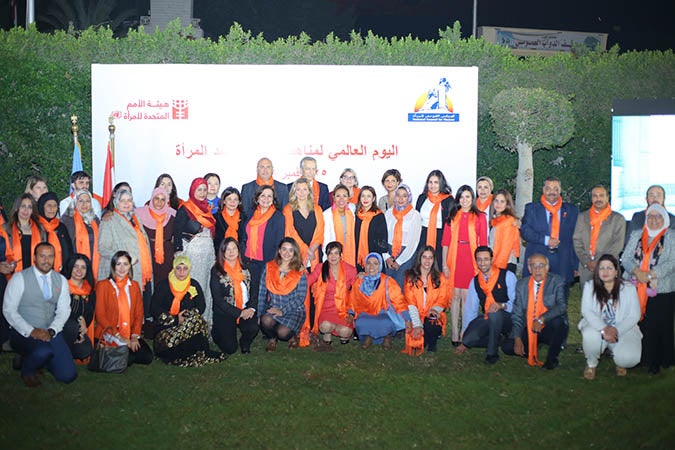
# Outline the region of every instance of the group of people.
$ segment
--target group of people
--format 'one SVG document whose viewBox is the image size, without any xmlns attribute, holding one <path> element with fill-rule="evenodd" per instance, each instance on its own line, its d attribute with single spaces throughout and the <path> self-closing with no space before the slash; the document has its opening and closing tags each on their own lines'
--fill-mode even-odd
<svg viewBox="0 0 675 450">
<path fill-rule="evenodd" d="M 333 190 L 317 180 L 317 160 L 307 156 L 299 162 L 302 176 L 288 186 L 273 179 L 273 163 L 266 157 L 258 161 L 256 179 L 238 189 L 229 186 L 220 193 L 220 177 L 213 172 L 192 180 L 186 199 L 180 199 L 171 175 L 161 173 L 146 204 L 136 203 L 130 183 L 117 183 L 108 204 L 89 190 L 90 176 L 78 171 L 71 176 L 72 193 L 60 203 L 43 178 L 33 177 L 0 228 L 0 289 L 4 290 L 0 342 L 17 352 L 16 365 L 28 387 L 40 385 L 38 370 L 45 366 L 58 381 L 71 382 L 77 375 L 75 362 L 85 363 L 98 345 L 129 346 L 129 364 L 149 364 L 155 356 L 171 365 L 194 366 L 218 362 L 239 350 L 246 355 L 259 332 L 267 338 L 266 351 L 275 351 L 280 340 L 292 348 L 311 345 L 316 351 L 333 351 L 334 338 L 343 345 L 357 338 L 363 350 L 377 344 L 390 350 L 397 335 L 405 338 L 404 352 L 411 355 L 435 352 L 449 320 L 454 351 L 460 355 L 475 347 L 486 347 L 486 364 L 498 362 L 499 352 L 527 357 L 529 364 L 554 369 L 569 332 L 567 305 L 570 286 L 577 272 L 583 286 L 581 332 L 587 363 L 583 376 L 592 380 L 601 355 L 612 352 L 619 376 L 642 361 L 652 374 L 673 363 L 673 322 L 675 298 L 675 257 L 672 216 L 664 209 L 665 192 L 659 185 L 648 188 L 646 211 L 635 214 L 626 234 L 626 221 L 609 207 L 607 188 L 597 185 L 591 191 L 592 208 L 580 214 L 576 206 L 563 201 L 561 181 L 547 177 L 540 200 L 527 205 L 523 218 L 516 217 L 512 195 L 481 176 L 474 187 L 463 184 L 454 194 L 441 170 L 432 170 L 413 206 L 413 194 L 397 169 L 386 170 L 381 179 L 386 194 L 378 199 L 374 186 L 360 186 L 355 171 L 345 168 Z M 525 245 L 522 279 L 515 277 L 522 241 Z M 539 361 L 539 344 L 550 346 L 545 360 Z"/>
</svg>

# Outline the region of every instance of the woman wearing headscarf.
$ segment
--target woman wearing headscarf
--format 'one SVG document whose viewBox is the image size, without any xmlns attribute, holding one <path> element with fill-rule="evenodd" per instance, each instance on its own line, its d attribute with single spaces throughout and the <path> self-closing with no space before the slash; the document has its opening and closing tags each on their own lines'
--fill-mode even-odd
<svg viewBox="0 0 675 450">
<path fill-rule="evenodd" d="M 98 278 L 100 263 L 100 256 L 98 248 L 99 234 L 99 220 L 92 207 L 91 198 L 91 194 L 86 190 L 79 190 L 74 192 L 72 200 L 61 220 L 67 229 L 73 245 L 74 252 L 87 256 L 91 261 L 94 280 Z"/>
<path fill-rule="evenodd" d="M 588 281 L 582 288 L 581 311 L 582 318 L 578 325 L 582 337 L 583 349 L 586 359 L 586 366 L 583 373 L 584 378 L 590 380 L 595 378 L 596 368 L 601 355 L 608 347 L 611 352 L 616 366 L 616 375 L 625 377 L 627 368 L 633 367 L 639 363 L 641 354 L 642 335 L 637 324 L 641 315 L 639 302 L 636 289 L 632 284 L 622 281 L 619 263 L 616 257 L 610 254 L 604 254 L 598 259 L 594 270 L 593 279 Z"/>
<path fill-rule="evenodd" d="M 168 202 L 170 207 L 177 211 L 183 203 L 182 199 L 178 197 L 177 190 L 173 179 L 171 175 L 167 173 L 162 173 L 164 174 L 159 175 L 155 183 L 155 188 L 160 187 L 164 188 L 168 192 L 169 196 Z"/>
<path fill-rule="evenodd" d="M 74 359 L 82 360 L 90 356 L 93 351 L 94 331 L 94 317 L 95 305 L 94 280 L 91 262 L 85 255 L 76 253 L 65 261 L 62 273 L 68 282 L 71 299 L 70 307 L 72 311 L 63 328 L 64 338 L 70 349 Z"/>
<path fill-rule="evenodd" d="M 150 319 L 150 310 L 152 271 L 152 258 L 148 236 L 138 218 L 134 213 L 134 202 L 131 192 L 125 189 L 120 189 L 113 198 L 114 211 L 108 220 L 103 220 L 100 225 L 98 246 L 101 260 L 106 261 L 110 260 L 114 254 L 121 250 L 125 251 L 130 255 L 133 268 L 132 277 L 139 285 L 143 293 L 144 317 Z M 102 280 L 107 277 L 106 264 L 100 264 L 98 280 Z"/>
<path fill-rule="evenodd" d="M 244 213 L 241 195 L 238 189 L 230 186 L 224 189 L 221 195 L 219 206 L 219 211 L 214 215 L 216 219 L 216 233 L 214 237 L 214 247 L 217 253 L 223 240 L 229 237 L 233 238 L 239 242 L 245 241 L 245 225 L 247 218 Z"/>
<path fill-rule="evenodd" d="M 263 334 L 268 337 L 267 351 L 275 351 L 279 340 L 289 342 L 289 348 L 294 349 L 300 346 L 299 334 L 305 319 L 305 300 L 307 292 L 307 281 L 299 247 L 292 238 L 283 238 L 278 247 L 277 253 L 273 260 L 267 263 L 261 277 L 257 311 L 260 316 L 260 327 Z"/>
<path fill-rule="evenodd" d="M 124 250 L 115 252 L 111 259 L 107 277 L 103 277 L 97 282 L 95 290 L 96 295 L 95 316 L 95 340 L 103 339 L 110 346 L 128 345 L 129 349 L 128 365 L 137 364 L 151 364 L 153 357 L 153 352 L 141 335 L 141 331 L 143 324 L 143 300 L 139 284 L 133 280 L 133 268 L 131 255 Z"/>
<path fill-rule="evenodd" d="M 388 254 L 383 256 L 387 272 L 398 283 L 400 287 L 404 286 L 405 272 L 412 266 L 420 238 L 421 230 L 421 217 L 418 211 L 412 208 L 412 194 L 409 187 L 401 183 L 394 191 L 394 200 L 391 208 L 386 211 L 385 216 L 388 234 Z"/>
<path fill-rule="evenodd" d="M 45 192 L 39 199 L 37 203 L 38 213 L 40 223 L 45 231 L 47 237 L 47 241 L 55 247 L 55 258 L 53 267 L 55 271 L 60 271 L 64 263 L 73 253 L 72 243 L 65 225 L 61 223 L 58 216 L 59 210 L 59 204 L 57 195 L 52 192 Z"/>
<path fill-rule="evenodd" d="M 329 350 L 332 342 L 332 335 L 335 334 L 340 340 L 342 344 L 347 344 L 353 335 L 354 322 L 354 315 L 349 313 L 349 293 L 357 275 L 356 268 L 342 260 L 342 244 L 334 241 L 327 244 L 326 249 L 326 261 L 317 266 L 308 276 L 308 284 L 311 288 L 315 304 L 315 312 L 312 333 L 321 337 L 316 349 L 320 351 Z"/>
<path fill-rule="evenodd" d="M 407 271 L 404 286 L 404 295 L 408 310 L 404 314 L 406 321 L 406 346 L 404 351 L 412 356 L 423 354 L 425 348 L 430 352 L 436 352 L 438 338 L 445 333 L 447 320 L 444 311 L 448 308 L 451 297 L 447 279 L 439 270 L 433 247 L 425 246 L 418 254 L 413 267 Z"/>
<path fill-rule="evenodd" d="M 640 325 L 644 336 L 644 354 L 650 374 L 658 373 L 661 367 L 667 368 L 674 363 L 674 337 L 673 324 L 675 309 L 675 235 L 669 230 L 670 220 L 667 211 L 657 202 L 647 208 L 644 229 L 633 231 L 623 251 L 622 261 L 625 270 L 624 277 L 631 280 L 636 286 L 643 319 Z"/>
<path fill-rule="evenodd" d="M 370 186 L 364 186 L 360 191 L 356 208 L 354 233 L 357 258 L 357 270 L 360 272 L 364 270 L 366 256 L 370 253 L 375 252 L 381 255 L 385 254 L 388 250 L 387 237 L 387 225 L 385 217 L 382 211 L 376 206 L 376 194 L 374 188 Z"/>
<path fill-rule="evenodd" d="M 423 192 L 418 198 L 416 204 L 415 209 L 420 212 L 422 225 L 422 230 L 418 246 L 418 250 L 427 245 L 434 247 L 436 254 L 436 260 L 441 262 L 442 256 L 442 241 L 443 227 L 449 212 L 453 207 L 455 203 L 451 188 L 448 184 L 444 175 L 440 170 L 432 170 L 427 177 Z"/>
<path fill-rule="evenodd" d="M 381 256 L 377 253 L 371 253 L 366 257 L 365 276 L 355 282 L 350 293 L 350 305 L 356 316 L 355 325 L 363 349 L 369 348 L 373 343 L 382 345 L 382 349 L 389 350 L 393 345 L 393 338 L 396 333 L 405 329 L 405 321 L 400 313 L 407 309 L 403 294 L 398 284 L 391 278 L 382 273 L 383 262 Z"/>
<path fill-rule="evenodd" d="M 487 245 L 487 227 L 484 215 L 475 205 L 475 198 L 473 190 L 469 185 L 462 185 L 457 192 L 457 202 L 450 212 L 444 227 L 442 240 L 443 250 L 443 273 L 448 278 L 450 287 L 452 291 L 451 316 L 452 332 L 452 344 L 457 347 L 461 341 L 460 326 L 460 316 L 463 310 L 470 282 L 478 271 L 474 256 L 477 247 Z"/>
<path fill-rule="evenodd" d="M 192 262 L 191 276 L 202 286 L 209 286 L 210 272 L 215 260 L 215 253 L 213 245 L 213 238 L 215 234 L 215 219 L 206 200 L 207 190 L 207 182 L 202 178 L 195 178 L 190 185 L 189 198 L 177 211 L 174 226 L 174 235 L 173 239 L 175 254 L 188 256 Z M 208 323 L 212 324 L 212 298 L 209 288 L 204 293 L 205 304 L 204 317 Z"/>
<path fill-rule="evenodd" d="M 174 255 L 173 236 L 176 211 L 168 205 L 168 192 L 163 188 L 155 188 L 152 192 L 150 200 L 148 204 L 136 209 L 135 212 L 141 222 L 149 240 L 152 258 L 153 280 L 155 286 L 161 281 L 165 280 L 172 269 L 172 263 Z"/>
<path fill-rule="evenodd" d="M 256 313 L 257 299 L 250 297 L 250 274 L 248 270 L 243 268 L 241 264 L 239 243 L 232 237 L 228 237 L 221 242 L 217 257 L 217 262 L 212 269 L 211 274 L 210 287 L 213 299 L 213 320 L 212 337 L 217 346 L 227 354 L 234 354 L 240 347 L 242 355 L 250 353 L 251 344 L 259 332 L 258 317 Z M 237 338 L 237 329 L 240 329 L 241 336 L 238 343 Z"/>
<path fill-rule="evenodd" d="M 202 288 L 197 281 L 190 277 L 191 263 L 189 257 L 182 255 L 175 257 L 172 263 L 172 269 L 166 279 L 157 283 L 152 299 L 152 312 L 156 326 L 156 332 L 154 340 L 154 354 L 167 364 L 185 367 L 197 367 L 224 360 L 226 356 L 219 352 L 212 352 L 209 348 L 209 329 L 208 325 L 202 316 L 205 306 L 205 298 Z"/>
<path fill-rule="evenodd" d="M 35 247 L 41 242 L 46 240 L 45 232 L 40 224 L 36 209 L 37 207 L 31 194 L 23 193 L 15 201 L 9 217 L 8 221 L 5 225 L 5 229 L 16 265 L 14 271 L 18 272 L 33 265 L 32 259 Z"/>
</svg>

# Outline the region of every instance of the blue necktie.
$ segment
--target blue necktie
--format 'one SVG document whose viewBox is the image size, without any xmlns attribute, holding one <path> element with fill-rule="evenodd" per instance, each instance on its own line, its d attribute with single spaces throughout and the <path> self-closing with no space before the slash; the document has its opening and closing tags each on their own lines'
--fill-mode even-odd
<svg viewBox="0 0 675 450">
<path fill-rule="evenodd" d="M 47 275 L 41 275 L 43 281 L 42 284 L 42 288 L 44 300 L 48 300 L 51 298 L 51 294 L 47 277 Z"/>
</svg>

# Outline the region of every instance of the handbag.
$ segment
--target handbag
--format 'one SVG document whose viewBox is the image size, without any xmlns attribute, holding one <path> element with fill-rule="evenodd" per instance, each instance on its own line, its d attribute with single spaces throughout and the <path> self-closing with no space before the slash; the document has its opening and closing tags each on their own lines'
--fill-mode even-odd
<svg viewBox="0 0 675 450">
<path fill-rule="evenodd" d="M 127 345 L 119 346 L 111 346 L 106 344 L 102 337 L 98 343 L 91 357 L 88 369 L 95 372 L 110 373 L 122 373 L 127 369 L 129 354 L 129 349 Z M 102 336 L 109 330 L 113 330 L 109 327 L 103 330 Z"/>
</svg>

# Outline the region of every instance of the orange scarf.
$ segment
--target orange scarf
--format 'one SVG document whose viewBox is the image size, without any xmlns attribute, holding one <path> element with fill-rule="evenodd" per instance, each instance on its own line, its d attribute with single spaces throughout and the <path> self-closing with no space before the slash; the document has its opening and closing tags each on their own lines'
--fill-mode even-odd
<svg viewBox="0 0 675 450">
<path fill-rule="evenodd" d="M 543 206 L 551 215 L 551 225 L 550 238 L 559 239 L 560 227 L 560 218 L 558 214 L 562 206 L 562 200 L 560 197 L 556 205 L 550 205 L 546 200 L 545 196 L 542 194 L 540 200 Z"/>
<path fill-rule="evenodd" d="M 15 256 L 17 264 L 15 270 L 16 274 L 25 268 L 29 267 L 33 264 L 24 265 L 22 258 L 23 256 L 21 242 L 21 238 L 22 234 L 20 234 L 18 223 L 12 225 L 12 252 Z M 39 229 L 36 223 L 32 220 L 29 221 L 31 228 L 31 248 L 30 250 L 31 258 L 34 253 L 35 247 L 42 241 Z"/>
<path fill-rule="evenodd" d="M 462 213 L 462 211 L 458 210 L 451 223 L 451 239 L 446 262 L 450 270 L 449 282 L 451 290 L 454 289 L 455 279 L 455 271 L 457 264 L 457 255 L 459 240 L 459 231 Z M 477 247 L 476 222 L 476 214 L 469 213 L 468 224 L 469 243 L 471 255 L 474 255 Z M 474 271 L 474 277 L 478 272 L 478 268 L 475 261 L 475 258 L 471 258 Z"/>
<path fill-rule="evenodd" d="M 386 277 L 384 274 L 380 274 L 380 284 L 370 296 L 367 296 L 359 290 L 362 279 L 357 279 L 351 290 L 351 301 L 353 310 L 358 314 L 363 313 L 374 315 L 378 315 L 382 310 L 386 310 L 388 307 L 388 303 L 386 297 L 385 283 Z"/>
<path fill-rule="evenodd" d="M 92 246 L 90 246 L 89 234 L 81 214 L 76 209 L 73 216 L 75 228 L 75 249 L 77 253 L 81 253 L 90 258 L 92 262 L 92 268 L 95 280 L 98 275 L 100 257 L 98 249 L 98 225 L 96 221 L 92 220 L 90 225 L 92 229 L 94 241 Z M 89 247 L 93 247 L 93 255 L 92 255 Z"/>
<path fill-rule="evenodd" d="M 10 262 L 14 261 L 13 251 L 12 250 L 8 236 L 2 224 L 0 224 L 0 237 L 4 238 L 5 242 L 5 261 Z M 7 275 L 8 279 L 11 274 Z"/>
<path fill-rule="evenodd" d="M 494 246 L 493 250 L 494 254 L 493 265 L 501 269 L 506 269 L 508 265 L 511 254 L 517 257 L 520 257 L 520 237 L 519 230 L 514 224 L 516 218 L 509 215 L 501 215 L 491 219 L 491 225 L 494 232 Z"/>
<path fill-rule="evenodd" d="M 248 224 L 248 234 L 247 249 L 250 249 L 247 256 L 253 256 L 258 248 L 260 242 L 264 236 L 260 236 L 259 228 L 269 220 L 276 210 L 276 209 L 272 204 L 265 213 L 261 213 L 261 208 L 258 206 Z"/>
<path fill-rule="evenodd" d="M 47 235 L 47 239 L 50 244 L 55 247 L 55 257 L 53 266 L 54 270 L 58 272 L 61 270 L 63 261 L 62 260 L 62 249 L 60 241 L 56 233 L 56 228 L 60 225 L 60 220 L 56 217 L 49 221 L 40 215 L 39 220 Z"/>
<path fill-rule="evenodd" d="M 169 281 L 170 292 L 174 295 L 170 309 L 170 315 L 175 316 L 180 313 L 180 306 L 183 299 L 187 293 L 191 286 L 190 278 L 189 276 L 183 290 L 180 290 L 172 285 L 174 284 Z"/>
<path fill-rule="evenodd" d="M 129 280 L 128 276 L 126 276 L 122 279 L 118 281 L 116 276 L 115 279 L 110 281 L 116 285 L 118 290 L 117 295 L 118 317 L 118 327 L 119 333 L 123 338 L 130 339 L 131 337 L 131 304 L 126 291 L 126 287 Z"/>
<path fill-rule="evenodd" d="M 155 237 L 154 252 L 155 258 L 155 262 L 160 265 L 164 263 L 164 228 L 163 223 L 166 216 L 166 213 L 159 215 L 154 212 L 151 208 L 148 208 L 148 211 L 151 217 L 156 220 Z"/>
<path fill-rule="evenodd" d="M 314 203 L 316 205 L 318 205 L 320 194 L 320 186 L 318 182 L 314 179 L 313 181 L 312 179 L 312 187 Z"/>
<path fill-rule="evenodd" d="M 479 285 L 486 297 L 484 305 L 484 317 L 486 321 L 488 318 L 488 312 L 490 307 L 495 303 L 495 299 L 492 292 L 497 283 L 500 273 L 500 269 L 493 265 L 486 281 L 483 273 L 478 274 Z"/>
<path fill-rule="evenodd" d="M 226 239 L 230 237 L 239 240 L 238 233 L 239 229 L 240 213 L 239 209 L 236 209 L 233 215 L 229 216 L 225 208 L 221 212 L 221 216 L 227 225 L 227 229 L 225 233 L 224 238 Z"/>
<path fill-rule="evenodd" d="M 186 209 L 194 218 L 197 221 L 205 228 L 209 229 L 211 232 L 212 237 L 215 231 L 215 219 L 213 215 L 210 210 L 204 211 L 199 208 L 190 198 L 189 200 L 184 202 L 182 206 L 186 208 Z"/>
<path fill-rule="evenodd" d="M 590 222 L 591 230 L 589 251 L 591 256 L 594 258 L 596 254 L 596 248 L 597 242 L 601 229 L 602 223 L 608 218 L 612 211 L 609 203 L 606 208 L 598 212 L 596 212 L 594 208 L 589 209 Z"/>
<path fill-rule="evenodd" d="M 370 253 L 368 243 L 368 235 L 370 223 L 374 216 L 381 214 L 381 211 L 374 212 L 370 211 L 365 212 L 359 211 L 356 216 L 361 220 L 361 224 L 359 236 L 359 241 L 357 257 L 357 262 L 361 267 L 365 267 L 365 260 L 366 256 Z"/>
<path fill-rule="evenodd" d="M 323 242 L 324 226 L 323 214 L 321 208 L 317 205 L 313 205 L 313 210 L 316 220 L 316 225 L 309 246 L 300 238 L 294 224 L 293 211 L 290 205 L 286 205 L 283 210 L 283 214 L 285 218 L 285 236 L 293 238 L 300 248 L 303 262 L 307 260 L 309 248 L 312 245 L 317 245 L 314 255 L 314 259 L 311 264 L 312 271 L 319 264 L 319 248 Z"/>
<path fill-rule="evenodd" d="M 433 194 L 428 191 L 427 194 L 427 198 L 433 205 L 429 217 L 429 225 L 427 229 L 427 235 L 426 244 L 435 248 L 436 248 L 437 232 L 437 216 L 441 208 L 441 202 L 450 196 L 450 194 Z"/>
<path fill-rule="evenodd" d="M 86 302 L 88 303 L 92 292 L 92 288 L 86 280 L 83 280 L 82 286 L 78 286 L 69 279 L 68 281 L 70 294 L 72 295 L 79 296 Z M 87 335 L 92 343 L 94 342 L 94 322 L 93 319 L 87 328 L 86 336 Z"/>
<path fill-rule="evenodd" d="M 345 239 L 345 231 L 343 228 L 341 217 L 336 207 L 332 207 L 333 224 L 337 242 L 341 243 L 343 247 L 343 260 L 348 263 L 355 266 L 356 264 L 356 249 L 354 227 L 355 229 L 355 221 L 353 213 L 349 208 L 345 207 L 345 219 L 347 227 Z"/>
<path fill-rule="evenodd" d="M 237 259 L 234 266 L 231 266 L 228 262 L 223 262 L 223 269 L 231 279 L 234 293 L 235 304 L 237 308 L 244 309 L 243 296 L 243 292 L 241 284 L 245 279 L 245 274 L 244 274 L 240 263 L 238 259 Z M 239 320 L 237 318 L 237 323 Z"/>
<path fill-rule="evenodd" d="M 359 199 L 360 189 L 359 187 L 354 186 L 352 195 L 349 200 L 349 202 L 356 205 L 357 204 Z"/>
<path fill-rule="evenodd" d="M 303 274 L 303 271 L 292 270 L 287 273 L 283 279 L 281 277 L 279 265 L 274 261 L 269 261 L 266 266 L 267 269 L 265 281 L 267 289 L 272 293 L 278 295 L 286 295 L 293 291 L 297 286 Z"/>
<path fill-rule="evenodd" d="M 548 310 L 543 301 L 543 294 L 546 281 L 545 277 L 540 284 L 537 296 L 535 299 L 534 288 L 535 280 L 531 275 L 529 282 L 529 289 L 526 320 L 527 321 L 528 339 L 528 364 L 532 366 L 542 366 L 544 363 L 538 360 L 538 334 L 532 331 L 532 324 L 535 319 L 543 315 Z"/>
<path fill-rule="evenodd" d="M 400 211 L 395 208 L 397 207 L 392 208 L 392 213 L 396 221 L 394 228 L 394 234 L 392 240 L 392 247 L 391 256 L 395 258 L 399 256 L 402 250 L 402 237 L 403 223 L 404 217 L 412 210 L 412 205 L 408 204 L 404 209 Z"/>
<path fill-rule="evenodd" d="M 347 300 L 347 296 L 348 292 L 346 284 L 346 272 L 344 266 L 344 262 L 340 261 L 339 264 L 338 275 L 335 281 L 335 286 L 334 303 L 339 316 L 344 320 L 347 316 L 349 307 Z M 312 328 L 312 332 L 317 335 L 319 334 L 319 317 L 321 313 L 325 299 L 327 286 L 330 281 L 324 282 L 320 274 L 317 280 L 312 287 L 312 293 L 314 297 L 315 305 L 314 323 Z M 328 270 L 332 278 L 332 271 Z M 329 264 L 327 261 L 322 264 Z M 315 269 L 320 271 L 320 268 Z"/>
<path fill-rule="evenodd" d="M 650 264 L 651 255 L 665 233 L 668 229 L 666 228 L 653 238 L 650 246 L 649 239 L 645 223 L 643 230 L 641 239 L 642 259 L 640 263 L 640 270 L 646 272 L 650 271 Z M 637 282 L 637 292 L 642 314 L 640 321 L 644 316 L 648 299 L 647 290 L 647 283 Z"/>
<path fill-rule="evenodd" d="M 476 205 L 480 211 L 481 211 L 487 214 L 486 212 L 489 208 L 493 200 L 493 194 L 490 194 L 484 201 L 479 198 L 480 197 L 476 198 Z"/>
<path fill-rule="evenodd" d="M 452 298 L 449 291 L 447 280 L 443 274 L 440 274 L 440 283 L 438 288 L 434 288 L 430 274 L 427 278 L 426 303 L 425 300 L 424 283 L 420 280 L 414 284 L 407 279 L 404 284 L 404 296 L 407 304 L 416 306 L 419 313 L 420 319 L 423 324 L 428 315 L 429 311 L 436 306 L 447 309 Z M 420 356 L 424 351 L 424 340 L 423 335 L 417 339 L 412 338 L 411 330 L 406 332 L 405 349 L 401 352 L 413 356 Z M 434 322 L 442 327 L 442 336 L 446 334 L 447 316 L 442 312 Z"/>
<path fill-rule="evenodd" d="M 136 234 L 139 251 L 139 258 L 141 266 L 141 281 L 142 279 L 141 289 L 143 290 L 146 284 L 152 280 L 152 259 L 150 253 L 149 245 L 147 243 L 146 237 L 141 227 L 139 219 L 135 215 L 133 223 L 117 210 L 114 211 L 127 222 L 134 230 Z"/>
<path fill-rule="evenodd" d="M 255 181 L 258 186 L 274 186 L 274 182 L 273 177 L 270 177 L 268 181 L 264 181 L 259 177 L 261 176 L 257 176 Z"/>
</svg>

